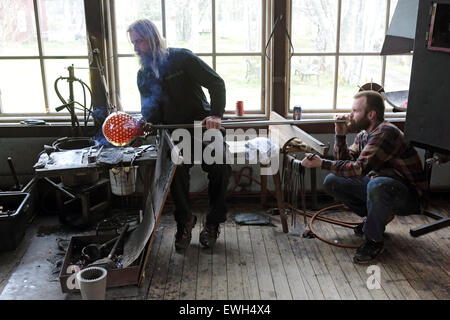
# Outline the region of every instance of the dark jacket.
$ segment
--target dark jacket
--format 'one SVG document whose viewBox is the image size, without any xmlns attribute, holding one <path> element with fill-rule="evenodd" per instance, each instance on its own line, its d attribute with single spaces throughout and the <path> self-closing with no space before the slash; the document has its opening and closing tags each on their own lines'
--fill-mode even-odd
<svg viewBox="0 0 450 320">
<path fill-rule="evenodd" d="M 141 68 L 138 73 L 137 78 L 137 82 L 141 98 L 141 111 L 142 115 L 145 120 L 154 124 L 158 123 L 173 124 L 191 123 L 196 120 L 200 121 L 206 117 L 212 115 L 221 117 L 224 113 L 226 97 L 226 91 L 224 82 L 218 74 L 203 61 L 187 49 L 169 48 L 167 56 L 160 68 L 161 77 L 158 80 L 150 68 Z M 210 96 L 211 104 L 209 104 L 201 87 L 207 88 Z"/>
</svg>

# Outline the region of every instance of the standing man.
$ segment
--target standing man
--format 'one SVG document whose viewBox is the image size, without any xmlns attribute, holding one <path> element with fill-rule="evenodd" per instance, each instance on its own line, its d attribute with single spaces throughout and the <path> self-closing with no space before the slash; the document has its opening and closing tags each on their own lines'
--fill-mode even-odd
<svg viewBox="0 0 450 320">
<path fill-rule="evenodd" d="M 302 161 L 303 166 L 309 168 L 320 168 L 331 171 L 324 180 L 324 190 L 343 203 L 361 217 L 365 217 L 365 221 L 354 229 L 356 234 L 364 237 L 365 241 L 357 250 L 353 260 L 357 263 L 367 263 L 376 258 L 383 250 L 383 235 L 386 224 L 392 220 L 395 214 L 404 215 L 420 212 L 420 199 L 427 185 L 421 161 L 415 149 L 405 141 L 403 133 L 394 125 L 384 120 L 384 112 L 385 108 L 383 98 L 377 91 L 362 91 L 355 95 L 351 114 L 336 118 L 351 121 L 349 126 L 345 123 L 335 123 L 336 139 L 334 149 L 334 161 L 322 159 L 318 156 L 307 155 Z M 346 143 L 346 135 L 348 131 L 359 132 L 352 145 L 348 147 Z"/>
<path fill-rule="evenodd" d="M 207 129 L 220 129 L 225 106 L 226 96 L 225 84 L 221 77 L 203 61 L 187 49 L 175 48 L 167 48 L 165 41 L 159 33 L 154 23 L 146 19 L 136 21 L 130 25 L 127 31 L 136 53 L 140 59 L 141 68 L 138 72 L 137 82 L 141 98 L 141 112 L 145 121 L 152 123 L 175 124 L 191 123 L 201 120 Z M 226 221 L 227 208 L 225 198 L 229 179 L 231 175 L 231 166 L 226 163 L 225 152 L 222 164 L 213 163 L 208 165 L 202 162 L 202 169 L 208 173 L 208 181 L 209 210 L 206 217 L 206 221 L 200 234 L 200 243 L 206 247 L 213 247 L 220 232 L 219 225 Z M 197 217 L 191 213 L 191 203 L 189 195 L 190 168 L 193 164 L 181 164 L 177 168 L 170 188 L 175 207 L 174 214 L 177 225 L 177 231 L 175 237 L 175 246 L 177 250 L 183 250 L 189 246 Z M 202 87 L 208 88 L 211 103 L 209 104 L 203 92 Z M 203 148 L 207 145 L 203 142 Z"/>
</svg>

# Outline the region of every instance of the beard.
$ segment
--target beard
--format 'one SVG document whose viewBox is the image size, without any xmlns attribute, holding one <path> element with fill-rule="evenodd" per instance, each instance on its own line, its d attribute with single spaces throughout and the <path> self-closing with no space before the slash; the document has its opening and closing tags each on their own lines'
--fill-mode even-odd
<svg viewBox="0 0 450 320">
<path fill-rule="evenodd" d="M 363 130 L 367 130 L 368 129 L 370 125 L 370 121 L 367 117 L 367 112 L 362 119 L 355 121 L 353 118 L 350 122 L 348 129 L 353 132 L 359 132 Z"/>
<path fill-rule="evenodd" d="M 139 61 L 141 66 L 145 68 L 152 68 L 152 64 L 153 60 L 152 56 L 147 52 L 143 52 L 139 54 Z"/>
</svg>

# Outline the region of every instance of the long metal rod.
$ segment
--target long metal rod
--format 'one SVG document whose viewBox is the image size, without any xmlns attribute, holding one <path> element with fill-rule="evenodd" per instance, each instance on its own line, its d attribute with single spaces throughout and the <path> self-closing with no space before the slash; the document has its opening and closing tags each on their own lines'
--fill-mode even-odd
<svg viewBox="0 0 450 320">
<path fill-rule="evenodd" d="M 231 127 L 251 127 L 256 126 L 279 125 L 292 125 L 309 124 L 332 123 L 343 123 L 347 122 L 346 120 L 326 119 L 316 119 L 314 120 L 291 120 L 277 121 L 265 120 L 243 121 L 222 121 L 221 124 L 224 128 Z M 158 129 L 168 129 L 185 128 L 189 128 L 202 127 L 194 123 L 190 124 L 171 124 L 151 125 L 151 128 Z"/>
<path fill-rule="evenodd" d="M 327 119 L 307 119 L 303 120 L 279 120 L 281 121 L 268 120 L 239 121 L 232 120 L 230 121 L 222 121 L 221 126 L 225 128 L 242 127 L 266 126 L 271 125 L 298 125 L 307 124 L 340 123 L 344 123 L 348 122 L 347 120 Z M 203 127 L 205 126 L 194 123 L 189 124 L 166 124 L 150 125 L 151 128 L 158 129 L 166 129 L 189 128 Z M 395 122 L 402 121 L 405 119 L 399 118 L 391 118 L 393 119 L 387 119 L 391 122 Z"/>
</svg>

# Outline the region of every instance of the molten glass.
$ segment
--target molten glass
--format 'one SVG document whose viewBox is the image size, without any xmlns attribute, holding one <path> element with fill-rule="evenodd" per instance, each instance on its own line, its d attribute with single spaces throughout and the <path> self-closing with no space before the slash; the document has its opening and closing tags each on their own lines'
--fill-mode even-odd
<svg viewBox="0 0 450 320">
<path fill-rule="evenodd" d="M 104 135 L 108 142 L 109 142 L 115 146 L 127 146 L 130 142 L 130 141 L 138 136 L 143 135 L 143 127 L 141 122 L 130 115 L 126 113 L 118 111 L 111 114 L 105 119 L 102 129 Z"/>
</svg>

